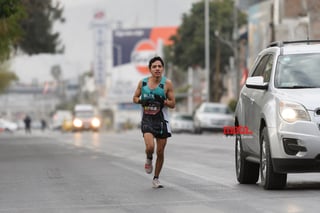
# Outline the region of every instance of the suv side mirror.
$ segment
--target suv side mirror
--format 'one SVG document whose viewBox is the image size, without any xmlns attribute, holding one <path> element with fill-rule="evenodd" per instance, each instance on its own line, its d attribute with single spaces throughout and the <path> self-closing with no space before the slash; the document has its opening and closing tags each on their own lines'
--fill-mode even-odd
<svg viewBox="0 0 320 213">
<path fill-rule="evenodd" d="M 268 87 L 268 82 L 264 82 L 264 80 L 263 76 L 256 76 L 252 77 L 249 77 L 246 81 L 246 87 L 256 89 L 261 89 L 266 90 Z"/>
</svg>

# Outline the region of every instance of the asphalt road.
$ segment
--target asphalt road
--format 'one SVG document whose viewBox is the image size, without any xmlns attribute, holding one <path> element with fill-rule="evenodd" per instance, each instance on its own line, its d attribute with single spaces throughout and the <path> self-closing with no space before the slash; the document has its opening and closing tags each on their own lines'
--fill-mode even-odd
<svg viewBox="0 0 320 213">
<path fill-rule="evenodd" d="M 128 212 L 145 213 L 178 213 L 255 212 L 277 212 L 282 213 L 309 212 L 318 212 L 320 192 L 320 174 L 296 174 L 288 176 L 288 186 L 284 190 L 270 191 L 263 190 L 259 183 L 255 185 L 241 185 L 236 182 L 234 167 L 234 138 L 227 138 L 220 134 L 205 134 L 201 135 L 177 134 L 170 138 L 166 150 L 165 163 L 160 178 L 161 182 L 165 187 L 161 189 L 152 189 L 152 175 L 147 175 L 144 171 L 144 146 L 140 132 L 135 130 L 118 133 L 95 133 L 87 132 L 83 133 L 35 132 L 30 135 L 26 135 L 22 132 L 11 134 L 0 134 L 0 212 L 47 213 L 53 212 L 66 213 L 72 212 L 81 213 L 93 212 L 122 213 Z"/>
</svg>

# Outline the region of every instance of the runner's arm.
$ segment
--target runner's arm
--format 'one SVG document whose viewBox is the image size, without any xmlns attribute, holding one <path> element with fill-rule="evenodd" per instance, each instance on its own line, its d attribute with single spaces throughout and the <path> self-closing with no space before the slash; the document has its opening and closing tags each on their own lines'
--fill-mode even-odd
<svg viewBox="0 0 320 213">
<path fill-rule="evenodd" d="M 170 108 L 174 108 L 175 106 L 175 97 L 174 92 L 173 85 L 171 80 L 167 79 L 166 84 L 166 88 L 167 90 L 166 95 L 167 99 L 164 101 L 164 105 Z"/>
<path fill-rule="evenodd" d="M 141 95 L 142 81 L 140 80 L 138 84 L 137 88 L 134 93 L 133 100 L 134 103 L 139 104 L 141 103 L 140 97 Z"/>
</svg>

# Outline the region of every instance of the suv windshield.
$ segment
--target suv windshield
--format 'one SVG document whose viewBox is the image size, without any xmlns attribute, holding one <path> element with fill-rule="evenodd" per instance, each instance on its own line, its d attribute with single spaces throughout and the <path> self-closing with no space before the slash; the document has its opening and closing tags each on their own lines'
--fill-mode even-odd
<svg viewBox="0 0 320 213">
<path fill-rule="evenodd" d="M 279 56 L 277 66 L 277 70 L 275 74 L 275 88 L 287 88 L 291 89 L 298 88 L 320 88 L 320 54 L 299 54 L 291 55 Z"/>
</svg>

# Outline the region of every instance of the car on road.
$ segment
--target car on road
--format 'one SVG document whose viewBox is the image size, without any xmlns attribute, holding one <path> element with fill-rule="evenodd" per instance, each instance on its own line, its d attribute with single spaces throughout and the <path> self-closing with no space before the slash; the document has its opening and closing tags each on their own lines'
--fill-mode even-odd
<svg viewBox="0 0 320 213">
<path fill-rule="evenodd" d="M 234 121 L 234 115 L 233 113 L 226 104 L 214 102 L 204 102 L 199 105 L 199 107 L 195 110 L 194 117 L 194 122 L 195 132 L 200 134 L 204 131 L 222 131 L 225 126 L 229 126 L 233 125 Z"/>
<path fill-rule="evenodd" d="M 18 130 L 18 124 L 14 122 L 10 121 L 6 119 L 0 118 L 0 132 L 4 131 L 7 132 L 14 132 Z"/>
<path fill-rule="evenodd" d="M 94 106 L 89 104 L 76 104 L 74 108 L 73 127 L 73 131 L 82 131 L 86 130 L 99 131 L 101 127 L 101 122 L 99 118 L 98 119 L 97 114 Z"/>
<path fill-rule="evenodd" d="M 61 127 L 61 131 L 64 132 L 69 132 L 73 131 L 73 120 L 74 119 L 71 118 L 63 120 L 62 126 Z"/>
<path fill-rule="evenodd" d="M 320 172 L 320 101 L 319 97 L 320 91 L 320 41 L 301 40 L 303 41 L 285 41 L 272 43 L 259 53 L 251 70 L 245 84 L 241 90 L 235 113 L 235 126 L 245 127 L 251 131 L 250 135 L 237 134 L 235 138 L 235 154 L 236 174 L 238 182 L 244 184 L 255 184 L 259 178 L 264 189 L 280 189 L 286 187 L 287 173 Z"/>
<path fill-rule="evenodd" d="M 54 114 L 52 118 L 52 129 L 55 130 L 63 130 L 63 125 L 65 121 L 72 121 L 73 119 L 73 115 L 71 111 L 69 110 L 57 110 Z"/>
<path fill-rule="evenodd" d="M 190 133 L 194 133 L 195 128 L 194 127 L 193 118 L 192 114 L 184 113 L 180 113 L 176 112 L 171 115 L 171 122 L 170 120 L 171 128 L 172 132 L 177 133 L 184 133 L 182 132 Z"/>
</svg>

